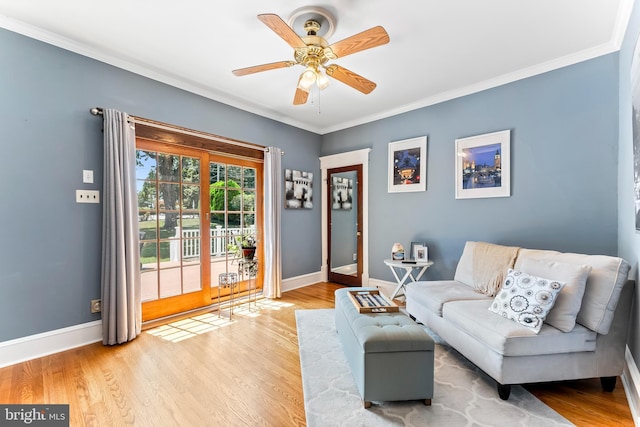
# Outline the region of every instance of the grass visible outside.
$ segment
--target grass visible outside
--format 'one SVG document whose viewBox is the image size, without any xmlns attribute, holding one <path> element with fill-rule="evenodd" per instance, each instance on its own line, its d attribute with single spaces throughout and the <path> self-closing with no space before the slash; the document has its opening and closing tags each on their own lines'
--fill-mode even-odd
<svg viewBox="0 0 640 427">
<path fill-rule="evenodd" d="M 170 260 L 170 242 L 163 240 L 175 237 L 175 229 L 168 230 L 164 229 L 165 221 L 161 219 L 157 221 L 153 220 L 139 221 L 139 231 L 145 235 L 140 240 L 151 240 L 151 242 L 141 242 L 140 257 L 141 264 L 156 263 L 157 261 L 156 248 L 157 244 L 155 241 L 157 237 L 156 223 L 159 225 L 160 237 L 160 262 L 165 262 Z M 199 229 L 200 223 L 200 218 L 182 218 L 182 230 L 193 229 Z M 212 228 L 218 225 L 217 223 L 211 223 Z"/>
</svg>

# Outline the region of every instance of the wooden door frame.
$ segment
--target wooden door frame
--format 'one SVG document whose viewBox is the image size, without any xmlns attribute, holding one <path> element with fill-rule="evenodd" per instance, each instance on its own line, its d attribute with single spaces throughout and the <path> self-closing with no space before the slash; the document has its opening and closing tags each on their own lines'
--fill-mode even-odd
<svg viewBox="0 0 640 427">
<path fill-rule="evenodd" d="M 362 165 L 362 181 L 361 185 L 362 191 L 362 223 L 361 227 L 362 233 L 362 286 L 369 286 L 369 255 L 368 244 L 369 240 L 368 223 L 368 177 L 369 155 L 371 148 L 321 157 L 320 156 L 322 184 L 326 184 L 328 177 L 327 170 L 347 166 Z M 328 194 L 328 185 L 321 185 L 322 222 L 321 226 L 322 230 L 322 252 L 321 279 L 327 282 L 330 268 L 328 261 L 329 249 L 329 236 L 328 217 L 327 212 L 330 201 L 330 194 Z"/>
</svg>

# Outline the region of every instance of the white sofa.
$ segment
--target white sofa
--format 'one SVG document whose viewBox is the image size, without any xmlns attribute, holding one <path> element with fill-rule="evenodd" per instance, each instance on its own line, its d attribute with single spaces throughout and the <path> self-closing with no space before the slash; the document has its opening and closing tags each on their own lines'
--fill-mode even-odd
<svg viewBox="0 0 640 427">
<path fill-rule="evenodd" d="M 495 297 L 478 292 L 478 277 L 473 275 L 485 265 L 485 253 L 477 250 L 483 242 L 467 242 L 452 280 L 414 282 L 406 286 L 406 310 L 412 318 L 426 325 L 473 363 L 497 381 L 498 393 L 503 400 L 509 399 L 510 385 L 600 377 L 604 391 L 612 391 L 617 377 L 622 373 L 625 361 L 625 351 L 634 283 L 627 280 L 630 266 L 624 259 L 610 256 L 563 253 L 554 251 L 516 248 L 511 265 L 504 265 L 505 274 L 508 269 L 566 283 L 555 299 L 553 307 L 538 332 L 489 310 Z M 512 248 L 492 244 L 497 249 Z"/>
</svg>

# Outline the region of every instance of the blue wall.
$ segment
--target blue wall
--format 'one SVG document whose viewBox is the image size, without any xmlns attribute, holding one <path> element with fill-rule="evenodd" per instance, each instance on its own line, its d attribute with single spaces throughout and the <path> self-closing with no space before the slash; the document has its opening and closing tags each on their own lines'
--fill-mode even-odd
<svg viewBox="0 0 640 427">
<path fill-rule="evenodd" d="M 75 189 L 102 189 L 102 119 L 89 114 L 89 108 L 97 106 L 117 109 L 139 116 L 267 146 L 279 146 L 286 152 L 282 167 L 309 171 L 319 178 L 320 136 L 239 110 L 32 39 L 0 29 L 0 114 L 2 125 L 0 182 L 3 207 L 0 214 L 0 342 L 16 338 L 97 320 L 100 316 L 90 314 L 89 301 L 100 296 L 101 222 L 101 205 L 75 204 Z M 305 251 L 299 251 L 300 235 L 307 242 L 320 242 L 320 202 L 318 197 L 313 210 L 283 212 L 283 254 L 296 252 L 295 260 L 284 256 L 283 277 L 288 278 L 316 272 L 320 269 L 321 245 L 305 245 Z M 82 169 L 94 169 L 95 184 L 82 184 Z"/>
<path fill-rule="evenodd" d="M 408 248 L 410 241 L 426 241 L 429 245 L 429 257 L 436 263 L 425 274 L 426 279 L 451 279 L 466 240 L 481 240 L 510 245 L 598 254 L 617 254 L 618 54 L 612 54 L 478 93 L 331 134 L 323 137 L 322 156 L 369 147 L 373 149 L 370 157 L 369 196 L 370 277 L 393 282 L 393 276 L 382 260 L 389 257 L 393 242 L 401 242 Z M 454 139 L 511 129 L 511 198 L 455 200 Z M 422 135 L 428 136 L 427 191 L 416 193 L 387 193 L 387 143 Z"/>
</svg>

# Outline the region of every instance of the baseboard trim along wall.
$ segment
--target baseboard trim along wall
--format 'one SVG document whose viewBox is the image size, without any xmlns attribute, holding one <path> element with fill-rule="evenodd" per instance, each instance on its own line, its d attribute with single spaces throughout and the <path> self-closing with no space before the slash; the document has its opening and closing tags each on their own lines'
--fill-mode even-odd
<svg viewBox="0 0 640 427">
<path fill-rule="evenodd" d="M 72 326 L 3 342 L 0 342 L 0 368 L 33 359 L 53 354 L 89 344 L 102 341 L 102 322 L 100 320 Z"/>
<path fill-rule="evenodd" d="M 322 273 L 319 271 L 317 272 L 282 280 L 281 292 L 284 292 L 304 287 L 321 282 L 322 282 Z"/>
<path fill-rule="evenodd" d="M 625 357 L 625 366 L 621 378 L 630 408 L 633 419 L 636 426 L 640 426 L 640 373 L 629 348 L 626 346 Z"/>
</svg>

